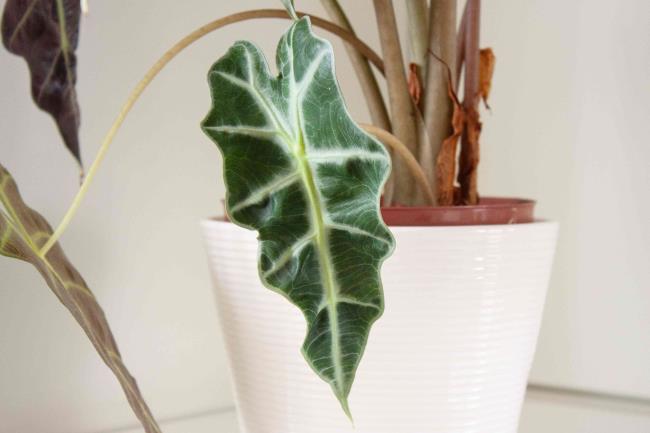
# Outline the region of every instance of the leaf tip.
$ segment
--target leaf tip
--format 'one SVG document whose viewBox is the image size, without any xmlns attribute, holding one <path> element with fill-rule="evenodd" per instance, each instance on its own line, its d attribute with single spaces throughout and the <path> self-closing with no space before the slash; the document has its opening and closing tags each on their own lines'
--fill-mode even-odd
<svg viewBox="0 0 650 433">
<path fill-rule="evenodd" d="M 287 11 L 289 15 L 294 21 L 298 21 L 299 19 L 295 9 L 294 0 L 282 0 L 282 2 Z"/>
<path fill-rule="evenodd" d="M 354 420 L 350 409 L 349 404 L 347 397 L 348 396 L 339 396 L 338 398 L 342 408 L 345 414 L 351 423 L 354 428 Z"/>
</svg>

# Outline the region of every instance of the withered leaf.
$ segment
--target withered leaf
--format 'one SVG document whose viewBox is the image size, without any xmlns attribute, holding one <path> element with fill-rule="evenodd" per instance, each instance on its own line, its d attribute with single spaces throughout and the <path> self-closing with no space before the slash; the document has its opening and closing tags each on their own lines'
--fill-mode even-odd
<svg viewBox="0 0 650 433">
<path fill-rule="evenodd" d="M 487 101 L 491 90 L 491 84 L 495 66 L 496 58 L 491 48 L 485 48 L 480 50 L 479 65 L 479 93 L 486 107 L 490 108 Z"/>
<path fill-rule="evenodd" d="M 479 154 L 479 142 L 482 126 L 478 110 L 474 107 L 464 108 L 464 127 L 461 139 L 461 149 L 459 157 L 458 172 L 457 179 L 460 186 L 460 201 L 457 200 L 455 204 L 460 205 L 473 205 L 478 204 L 479 200 L 477 185 L 478 166 L 480 157 Z"/>
<path fill-rule="evenodd" d="M 66 146 L 80 165 L 81 161 L 78 132 L 80 123 L 80 115 L 75 88 L 76 78 L 76 61 L 75 50 L 77 49 L 81 8 L 79 0 L 7 0 L 5 6 L 2 18 L 1 30 L 3 43 L 7 50 L 24 58 L 30 70 L 32 98 L 38 107 L 47 112 L 53 117 Z"/>
<path fill-rule="evenodd" d="M 67 308 L 84 331 L 105 363 L 114 373 L 123 389 L 132 408 L 147 433 L 161 433 L 159 428 L 143 398 L 134 379 L 125 366 L 103 311 L 80 274 L 68 260 L 58 243 L 53 246 L 46 255 L 42 254 L 40 250 L 52 233 L 51 227 L 40 214 L 27 206 L 22 199 L 15 182 L 7 170 L 0 164 L 0 241 L 0 255 L 18 259 L 32 264 L 38 271 L 63 305 Z"/>
<path fill-rule="evenodd" d="M 415 63 L 409 63 L 408 85 L 408 89 L 412 99 L 415 105 L 418 106 L 420 103 L 421 95 L 422 91 L 422 87 L 419 76 L 419 66 Z"/>
<path fill-rule="evenodd" d="M 449 65 L 445 62 L 430 49 L 429 54 L 444 66 L 447 72 L 447 93 L 453 105 L 453 110 L 451 120 L 451 127 L 452 133 L 446 138 L 442 142 L 438 153 L 436 157 L 436 170 L 435 168 L 436 179 L 437 203 L 441 206 L 450 206 L 456 204 L 457 188 L 455 185 L 456 177 L 456 159 L 458 142 L 463 133 L 466 122 L 465 112 L 454 89 L 452 78 L 452 73 Z"/>
<path fill-rule="evenodd" d="M 451 73 L 448 68 L 449 73 L 448 82 L 448 95 L 453 102 L 452 125 L 452 134 L 443 141 L 436 159 L 437 193 L 438 204 L 441 206 L 452 206 L 455 202 L 455 181 L 456 159 L 458 141 L 463 132 L 465 121 L 465 114 L 456 94 L 454 91 L 451 79 Z"/>
</svg>

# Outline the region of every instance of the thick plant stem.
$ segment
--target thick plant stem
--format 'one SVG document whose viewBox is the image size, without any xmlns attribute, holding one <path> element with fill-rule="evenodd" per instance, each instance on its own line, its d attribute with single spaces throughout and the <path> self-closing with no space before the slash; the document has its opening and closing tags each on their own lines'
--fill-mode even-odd
<svg viewBox="0 0 650 433">
<path fill-rule="evenodd" d="M 407 11 L 409 23 L 409 39 L 411 48 L 412 60 L 422 68 L 422 72 L 425 72 L 425 67 L 427 56 L 428 45 L 429 23 L 427 0 L 406 0 Z"/>
<path fill-rule="evenodd" d="M 165 53 L 149 70 L 132 91 L 103 140 L 97 155 L 89 169 L 79 190 L 73 200 L 71 205 L 53 234 L 39 251 L 43 256 L 52 248 L 70 224 L 89 188 L 116 134 L 130 111 L 143 92 L 152 81 L 169 62 L 187 47 L 204 36 L 227 25 L 247 20 L 263 18 L 277 18 L 290 19 L 286 11 L 279 9 L 262 9 L 242 12 L 215 20 L 197 29 L 183 38 Z M 380 56 L 367 45 L 350 32 L 330 22 L 318 17 L 309 15 L 313 24 L 333 33 L 352 45 L 382 72 L 384 68 Z M 299 16 L 304 16 L 304 13 L 298 13 Z"/>
<path fill-rule="evenodd" d="M 456 51 L 456 66 L 454 78 L 455 89 L 454 89 L 457 93 L 459 90 L 459 83 L 461 75 L 463 63 L 464 63 L 465 43 L 466 36 L 467 18 L 467 3 L 465 9 L 462 15 L 461 22 L 458 29 L 456 41 L 457 50 Z"/>
<path fill-rule="evenodd" d="M 480 0 L 468 0 L 465 13 L 466 22 L 464 48 L 464 62 L 465 68 L 463 109 L 466 114 L 466 126 L 462 134 L 458 178 L 460 186 L 462 203 L 469 205 L 478 204 L 477 179 L 477 171 L 479 159 L 479 139 L 481 127 L 478 110 L 480 96 L 479 92 L 480 60 L 479 40 L 480 36 Z"/>
<path fill-rule="evenodd" d="M 435 172 L 436 162 L 442 144 L 452 133 L 453 102 L 449 95 L 449 78 L 455 76 L 456 62 L 456 0 L 431 0 L 429 24 L 429 45 L 430 55 L 428 56 L 424 103 L 424 117 L 430 146 L 420 149 L 419 160 L 427 174 L 429 181 L 433 183 L 436 191 L 438 190 L 437 177 Z"/>
<path fill-rule="evenodd" d="M 434 193 L 425 173 L 409 149 L 398 138 L 386 131 L 374 125 L 359 124 L 365 131 L 374 136 L 397 155 L 405 164 L 426 200 L 427 204 L 433 205 L 435 201 Z"/>
<path fill-rule="evenodd" d="M 415 111 L 408 88 L 400 43 L 392 0 L 374 0 L 374 4 L 382 51 L 384 57 L 390 105 L 391 120 L 395 136 L 406 145 L 413 154 L 417 156 L 418 144 Z M 413 181 L 403 160 L 396 160 L 393 166 L 393 173 L 395 180 L 395 191 L 393 201 L 403 205 L 415 205 L 415 198 Z"/>
<path fill-rule="evenodd" d="M 346 51 L 357 76 L 366 100 L 372 121 L 376 125 L 388 131 L 392 130 L 388 113 L 377 81 L 372 71 L 368 60 L 354 47 L 346 45 Z M 324 7 L 333 23 L 334 23 L 354 34 L 354 31 L 348 18 L 337 0 L 320 0 Z"/>
<path fill-rule="evenodd" d="M 429 26 L 429 16 L 427 0 L 406 0 L 409 28 L 409 39 L 411 55 L 411 65 L 415 66 L 415 74 L 422 88 L 426 74 Z M 421 99 L 419 105 L 421 110 L 422 103 Z"/>
</svg>

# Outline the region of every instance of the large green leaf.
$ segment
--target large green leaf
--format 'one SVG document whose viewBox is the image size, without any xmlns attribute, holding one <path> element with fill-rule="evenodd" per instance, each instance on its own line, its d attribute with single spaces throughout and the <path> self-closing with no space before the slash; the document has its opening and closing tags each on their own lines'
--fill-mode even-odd
<svg viewBox="0 0 650 433">
<path fill-rule="evenodd" d="M 69 261 L 57 242 L 45 255 L 39 251 L 52 234 L 51 227 L 40 214 L 25 204 L 19 193 L 16 183 L 6 169 L 0 164 L 0 232 L 0 255 L 28 262 L 35 267 L 60 301 L 69 311 L 85 332 L 104 362 L 112 371 L 121 385 L 134 412 L 141 422 L 147 433 L 160 433 L 159 428 L 142 396 L 134 379 L 125 366 L 103 311 L 82 277 Z"/>
<path fill-rule="evenodd" d="M 265 286 L 282 294 L 303 311 L 308 326 L 302 352 L 313 369 L 329 384 L 349 416 L 347 398 L 373 322 L 383 313 L 383 301 L 380 277 L 380 264 L 392 252 L 394 241 L 379 214 L 380 191 L 389 173 L 391 161 L 381 144 L 361 130 L 351 119 L 344 105 L 334 73 L 334 62 L 331 44 L 313 35 L 309 19 L 305 18 L 295 22 L 281 40 L 277 50 L 278 77 L 273 77 L 261 51 L 249 42 L 238 42 L 210 69 L 209 78 L 213 106 L 201 127 L 218 144 L 224 159 L 224 175 L 227 188 L 227 211 L 231 221 L 259 232 L 259 273 Z"/>
</svg>

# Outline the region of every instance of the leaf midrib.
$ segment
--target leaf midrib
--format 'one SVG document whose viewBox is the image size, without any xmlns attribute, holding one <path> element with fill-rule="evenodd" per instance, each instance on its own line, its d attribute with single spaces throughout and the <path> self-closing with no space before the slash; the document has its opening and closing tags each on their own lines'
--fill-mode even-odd
<svg viewBox="0 0 650 433">
<path fill-rule="evenodd" d="M 341 350 L 339 343 L 338 314 L 336 309 L 338 292 L 333 271 L 331 267 L 332 260 L 326 230 L 326 225 L 323 215 L 323 209 L 311 166 L 308 161 L 306 154 L 303 132 L 299 120 L 297 127 L 298 137 L 298 145 L 293 148 L 294 157 L 299 161 L 298 168 L 306 190 L 310 204 L 310 217 L 315 233 L 315 241 L 322 269 L 321 278 L 324 287 L 331 332 L 332 363 L 334 367 L 336 391 L 342 401 L 346 400 L 342 386 L 344 382 L 342 368 L 340 364 Z M 344 403 L 344 410 L 348 413 L 347 403 Z M 300 116 L 298 112 L 298 120 Z"/>
</svg>

